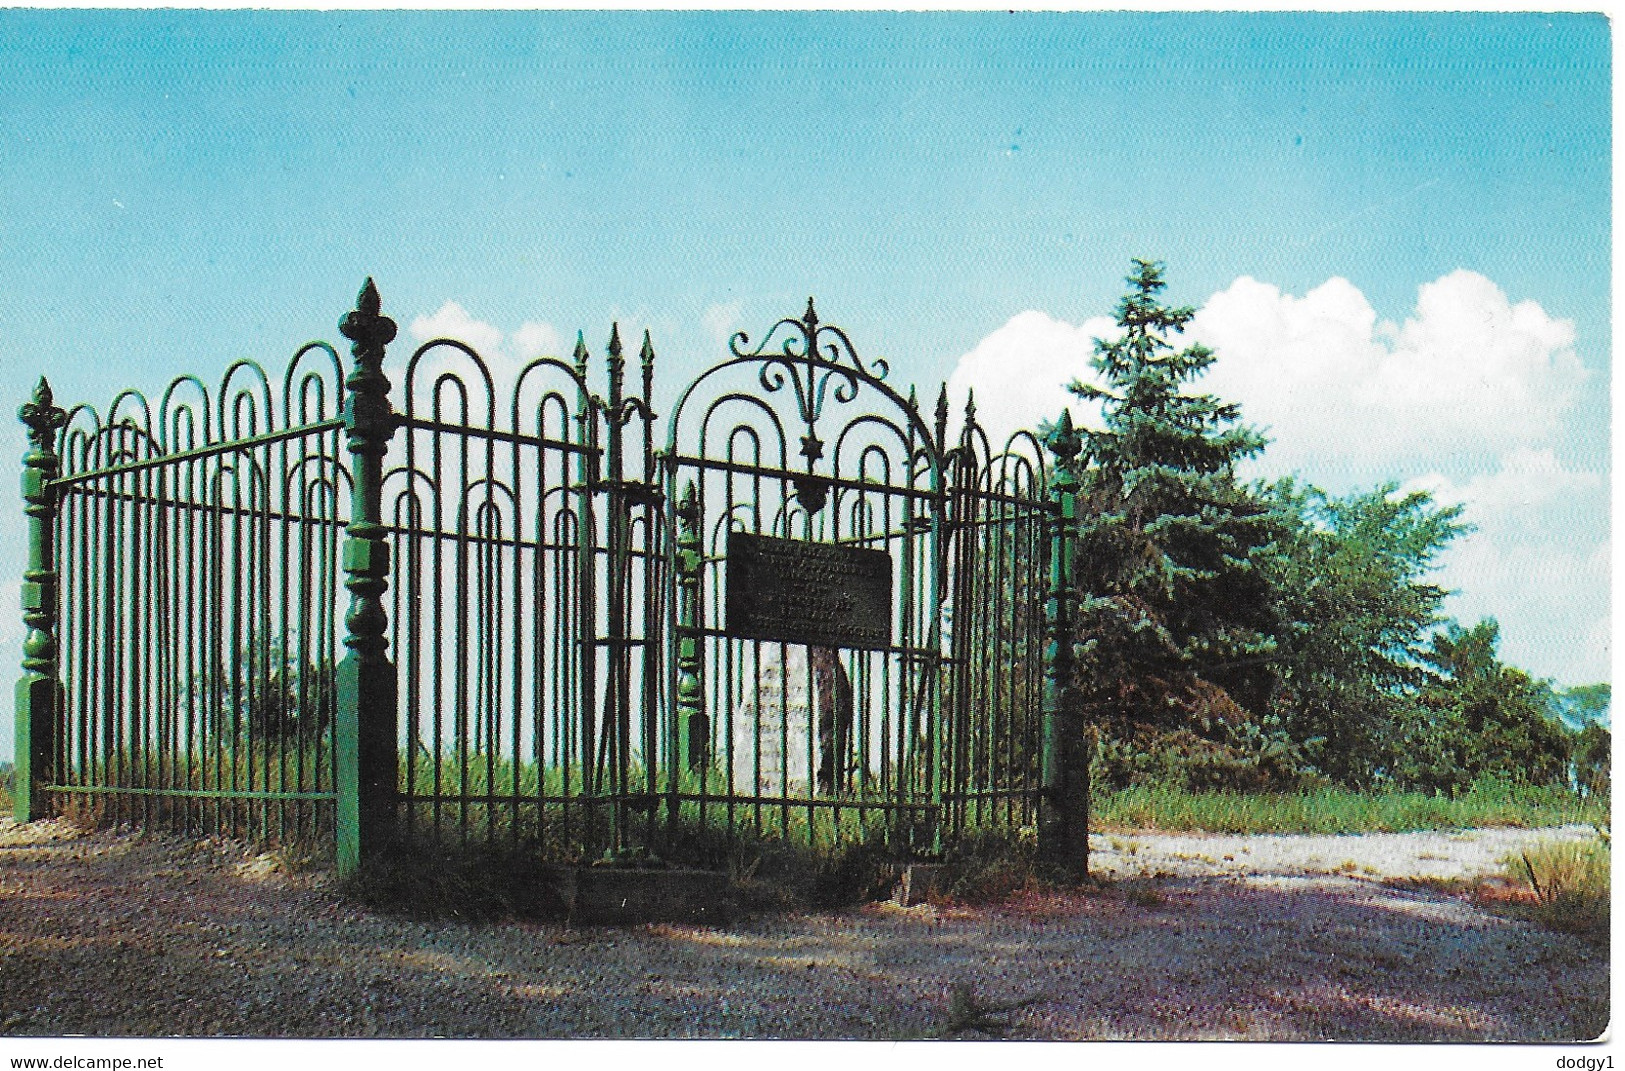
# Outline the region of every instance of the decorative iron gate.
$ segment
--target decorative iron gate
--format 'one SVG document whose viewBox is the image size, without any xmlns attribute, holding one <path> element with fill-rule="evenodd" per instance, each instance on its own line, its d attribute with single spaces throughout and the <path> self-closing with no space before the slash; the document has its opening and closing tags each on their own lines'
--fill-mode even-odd
<svg viewBox="0 0 1625 1071">
<path fill-rule="evenodd" d="M 105 419 L 85 406 L 64 413 L 44 385 L 20 414 L 31 435 L 23 486 L 31 549 L 24 587 L 25 653 L 18 703 L 16 812 L 21 820 L 86 804 L 108 819 L 334 843 L 341 871 L 397 836 L 538 845 L 558 859 L 655 850 L 699 829 L 792 838 L 820 847 L 868 835 L 927 853 L 979 826 L 1039 824 L 1042 838 L 1078 849 L 1083 803 L 1066 740 L 1080 735 L 1069 696 L 1070 463 L 1077 446 L 1064 432 L 1047 446 L 1064 464 L 1048 471 L 1045 445 L 1026 433 L 993 450 L 968 403 L 953 436 L 945 391 L 929 417 L 813 310 L 778 323 L 755 349 L 740 333 L 728 358 L 687 384 L 662 430 L 652 406 L 656 356 L 645 334 L 632 391 L 617 327 L 604 354 L 605 394 L 592 392 L 588 348 L 579 336 L 572 361 L 539 357 L 500 383 L 477 351 L 453 339 L 426 342 L 406 360 L 393 405 L 383 359 L 396 331 L 370 282 L 342 324 L 355 365 L 346 379 L 334 348 L 314 342 L 296 353 L 278 392 L 257 364 L 233 364 L 214 399 L 194 376 L 175 381 L 154 410 L 134 391 L 119 395 Z M 340 630 L 340 584 L 350 593 Z"/>
<path fill-rule="evenodd" d="M 1042 585 L 1047 556 L 1042 449 L 991 456 L 969 406 L 959 436 L 950 440 L 945 392 L 928 423 L 912 391 L 906 399 L 887 384 L 884 361 L 864 362 L 842 330 L 819 322 L 811 300 L 802 318 L 781 320 L 754 349 L 744 333 L 733 337 L 731 358 L 705 372 L 685 390 L 670 416 L 666 452 L 667 492 L 674 509 L 675 732 L 671 777 L 691 819 L 826 842 L 876 832 L 933 851 L 973 823 L 1029 823 L 1038 797 L 1043 634 Z"/>
</svg>

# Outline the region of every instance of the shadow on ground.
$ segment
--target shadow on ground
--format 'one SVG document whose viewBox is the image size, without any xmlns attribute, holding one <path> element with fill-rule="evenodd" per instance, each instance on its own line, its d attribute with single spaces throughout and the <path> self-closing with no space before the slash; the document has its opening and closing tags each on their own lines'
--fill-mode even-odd
<svg viewBox="0 0 1625 1071">
<path fill-rule="evenodd" d="M 1485 913 L 1461 898 L 1345 877 L 1200 879 L 1137 884 L 976 909 L 871 907 L 848 913 L 759 918 L 725 930 L 678 926 L 570 930 L 558 925 L 420 923 L 368 914 L 326 892 L 319 883 L 208 844 L 5 827 L 0 842 L 0 1032 L 15 1035 L 295 1036 L 912 1038 L 944 1036 L 1073 1039 L 1212 1039 L 1390 1041 L 1578 1040 L 1600 1035 L 1609 1017 L 1607 948 Z"/>
</svg>

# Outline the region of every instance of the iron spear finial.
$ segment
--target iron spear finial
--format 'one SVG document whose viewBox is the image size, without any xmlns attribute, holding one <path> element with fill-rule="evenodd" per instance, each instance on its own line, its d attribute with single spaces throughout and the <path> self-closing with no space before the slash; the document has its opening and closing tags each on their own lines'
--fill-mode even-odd
<svg viewBox="0 0 1625 1071">
<path fill-rule="evenodd" d="M 363 287 L 359 293 L 357 303 L 357 310 L 368 316 L 377 316 L 381 310 L 381 299 L 373 278 L 369 276 L 366 279 Z"/>
<path fill-rule="evenodd" d="M 1059 458 L 1064 462 L 1073 459 L 1080 453 L 1082 446 L 1081 438 L 1076 431 L 1069 408 L 1064 409 L 1059 420 L 1051 429 L 1045 440 L 1045 445 Z"/>
<path fill-rule="evenodd" d="M 370 357 L 375 351 L 381 357 L 383 347 L 396 337 L 397 325 L 394 320 L 381 314 L 381 299 L 373 279 L 369 276 L 359 294 L 355 309 L 344 316 L 339 324 L 341 333 L 359 347 L 358 356 L 364 355 Z"/>
<path fill-rule="evenodd" d="M 30 429 L 31 437 L 43 442 L 54 441 L 55 432 L 66 423 L 66 412 L 55 405 L 53 393 L 46 377 L 42 376 L 33 393 L 30 401 L 24 403 L 19 410 L 19 419 Z"/>
</svg>

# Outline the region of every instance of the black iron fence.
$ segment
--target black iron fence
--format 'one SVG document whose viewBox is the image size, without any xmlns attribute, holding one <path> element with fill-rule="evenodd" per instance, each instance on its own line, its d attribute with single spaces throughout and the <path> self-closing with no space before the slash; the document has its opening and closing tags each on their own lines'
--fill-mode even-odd
<svg viewBox="0 0 1625 1071">
<path fill-rule="evenodd" d="M 18 702 L 17 817 L 80 809 L 107 819 L 333 844 L 341 870 L 397 836 L 536 845 L 559 859 L 652 851 L 695 832 L 797 838 L 815 846 L 875 835 L 928 853 L 977 827 L 1034 825 L 1057 854 L 1085 849 L 1069 685 L 1070 425 L 1043 443 L 1029 433 L 991 445 L 968 404 L 953 431 L 945 392 L 928 414 L 813 311 L 779 322 L 758 346 L 736 335 L 728 358 L 690 382 L 667 418 L 652 410 L 656 356 L 645 335 L 631 384 L 618 330 L 598 363 L 580 338 L 570 359 L 537 358 L 504 383 L 470 346 L 441 338 L 416 349 L 397 388 L 381 372 L 394 331 L 370 282 L 340 328 L 353 345 L 349 376 L 328 344 L 301 348 L 279 383 L 249 361 L 233 365 L 214 394 L 195 376 L 176 380 L 155 405 L 127 391 L 106 412 L 56 407 L 45 382 L 20 415 L 30 431 L 23 489 L 31 544 L 24 589 L 25 657 Z"/>
</svg>

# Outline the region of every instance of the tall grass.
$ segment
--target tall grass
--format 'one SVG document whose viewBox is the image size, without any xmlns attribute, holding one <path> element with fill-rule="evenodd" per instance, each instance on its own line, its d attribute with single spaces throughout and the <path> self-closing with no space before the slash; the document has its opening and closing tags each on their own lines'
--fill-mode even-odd
<svg viewBox="0 0 1625 1071">
<path fill-rule="evenodd" d="M 1164 786 L 1131 788 L 1097 795 L 1092 802 L 1091 824 L 1096 828 L 1229 833 L 1340 833 L 1395 832 L 1493 826 L 1530 828 L 1575 823 L 1608 824 L 1607 800 L 1579 799 L 1567 790 L 1482 782 L 1455 798 L 1413 792 L 1330 789 L 1284 794 L 1248 794 L 1217 792 L 1194 792 Z"/>
<path fill-rule="evenodd" d="M 1606 939 L 1609 931 L 1611 894 L 1611 847 L 1608 839 L 1600 837 L 1589 841 L 1546 842 L 1510 856 L 1502 862 L 1508 876 L 1533 895 L 1529 913 L 1534 920 L 1549 928 Z"/>
</svg>

